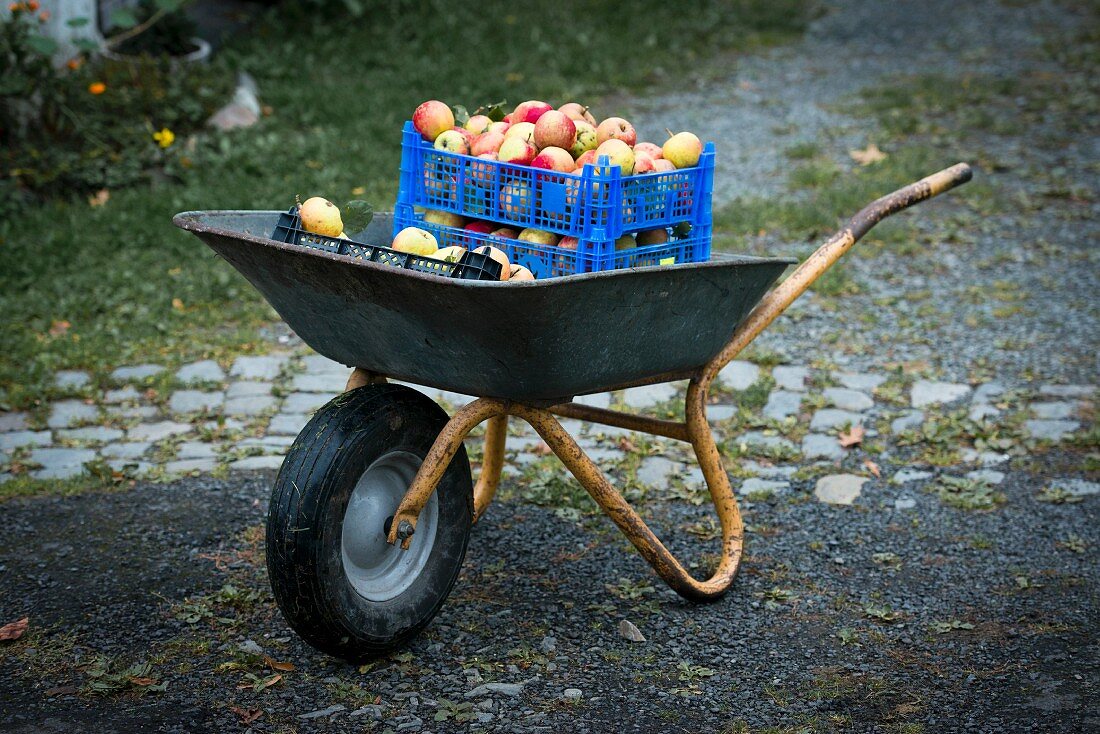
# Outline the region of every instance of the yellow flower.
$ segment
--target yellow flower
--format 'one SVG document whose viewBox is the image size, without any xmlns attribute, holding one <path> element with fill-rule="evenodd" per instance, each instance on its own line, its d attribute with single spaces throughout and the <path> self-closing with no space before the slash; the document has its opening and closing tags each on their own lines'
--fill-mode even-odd
<svg viewBox="0 0 1100 734">
<path fill-rule="evenodd" d="M 169 128 L 163 128 L 158 132 L 154 132 L 153 135 L 154 140 L 158 143 L 161 148 L 167 148 L 171 146 L 175 139 L 175 135 Z"/>
</svg>

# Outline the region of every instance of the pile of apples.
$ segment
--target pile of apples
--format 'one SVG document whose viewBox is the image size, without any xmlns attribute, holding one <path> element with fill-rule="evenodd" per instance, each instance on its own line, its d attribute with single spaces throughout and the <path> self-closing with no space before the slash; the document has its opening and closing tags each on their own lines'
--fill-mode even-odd
<svg viewBox="0 0 1100 734">
<path fill-rule="evenodd" d="M 451 108 L 440 100 L 429 100 L 416 107 L 412 120 L 416 130 L 437 149 L 517 165 L 526 165 L 562 173 L 580 174 L 587 163 L 596 164 L 600 156 L 607 156 L 611 165 L 619 166 L 624 177 L 693 167 L 698 164 L 703 147 L 699 138 L 690 132 L 670 133 L 663 145 L 638 141 L 636 131 L 631 123 L 620 117 L 610 117 L 598 123 L 587 107 L 575 102 L 567 103 L 556 109 L 544 101 L 532 100 L 521 103 L 501 121 L 494 121 L 484 114 L 474 114 L 460 127 L 455 125 L 455 118 Z"/>
<path fill-rule="evenodd" d="M 303 229 L 314 234 L 342 239 L 351 239 L 346 235 L 340 209 L 328 199 L 314 196 L 299 204 L 298 211 Z M 460 260 L 466 249 L 460 246 L 439 247 L 437 238 L 429 231 L 416 227 L 406 227 L 399 232 L 391 243 L 391 249 L 454 263 Z M 511 264 L 506 254 L 498 248 L 487 246 L 478 247 L 475 252 L 488 255 L 502 266 L 500 279 L 517 282 L 536 279 L 527 267 Z M 461 226 L 463 221 L 460 217 L 443 212 L 429 212 L 425 220 L 451 226 Z M 471 227 L 471 231 L 482 231 Z"/>
</svg>

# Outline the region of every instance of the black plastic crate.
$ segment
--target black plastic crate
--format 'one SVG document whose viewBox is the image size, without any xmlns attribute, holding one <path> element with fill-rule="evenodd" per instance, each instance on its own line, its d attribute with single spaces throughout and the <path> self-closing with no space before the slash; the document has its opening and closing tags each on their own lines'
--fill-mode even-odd
<svg viewBox="0 0 1100 734">
<path fill-rule="evenodd" d="M 352 240 L 314 234 L 303 229 L 296 206 L 281 215 L 271 238 L 277 241 L 309 249 L 319 250 L 340 255 L 452 278 L 499 281 L 502 265 L 487 255 L 467 250 L 456 263 L 430 257 L 400 252 L 388 247 L 360 243 Z"/>
</svg>

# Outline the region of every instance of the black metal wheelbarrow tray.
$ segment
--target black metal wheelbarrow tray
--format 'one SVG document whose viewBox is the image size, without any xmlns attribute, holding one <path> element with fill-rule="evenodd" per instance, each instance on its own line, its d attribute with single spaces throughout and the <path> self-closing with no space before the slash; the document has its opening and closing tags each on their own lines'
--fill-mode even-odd
<svg viewBox="0 0 1100 734">
<path fill-rule="evenodd" d="M 743 551 L 743 525 L 732 487 L 706 418 L 707 393 L 719 372 L 877 222 L 894 213 L 970 180 L 970 167 L 960 163 L 886 196 L 864 208 L 774 289 L 768 290 L 794 260 L 720 255 L 704 263 L 616 270 L 521 283 L 450 279 L 316 251 L 270 240 L 278 212 L 187 212 L 176 216 L 175 225 L 194 233 L 247 278 L 305 342 L 322 355 L 352 367 L 346 391 L 316 412 L 289 449 L 273 489 L 267 526 L 267 562 L 276 601 L 291 626 L 312 646 L 352 661 L 389 651 L 419 633 L 439 610 L 459 574 L 472 526 L 485 512 L 500 482 L 509 416 L 528 422 L 670 587 L 691 601 L 715 600 L 729 588 L 738 571 Z M 557 419 L 571 418 L 688 442 L 694 450 L 721 525 L 721 558 L 710 578 L 697 581 L 668 550 Z M 688 379 L 683 422 L 632 414 L 572 402 L 578 395 Z M 426 395 L 388 378 L 479 396 L 450 416 Z M 487 421 L 480 475 L 475 485 L 463 442 L 471 430 Z M 390 221 L 382 215 L 356 240 L 389 242 Z"/>
</svg>

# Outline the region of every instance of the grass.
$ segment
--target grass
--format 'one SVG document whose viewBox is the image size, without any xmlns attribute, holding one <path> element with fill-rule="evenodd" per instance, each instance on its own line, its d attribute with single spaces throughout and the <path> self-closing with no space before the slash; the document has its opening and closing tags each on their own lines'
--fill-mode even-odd
<svg viewBox="0 0 1100 734">
<path fill-rule="evenodd" d="M 284 3 L 220 53 L 255 76 L 271 113 L 252 129 L 197 141 L 185 180 L 112 192 L 106 205 L 93 207 L 83 200 L 63 197 L 29 208 L 0 225 L 0 303 L 7 325 L 0 355 L 0 408 L 28 408 L 43 394 L 54 371 L 67 368 L 86 369 L 100 376 L 117 365 L 150 361 L 173 365 L 207 356 L 226 361 L 236 354 L 264 350 L 261 328 L 278 317 L 250 286 L 191 236 L 170 226 L 170 217 L 181 210 L 226 208 L 262 209 L 287 208 L 295 195 L 323 195 L 339 203 L 359 196 L 386 210 L 396 195 L 401 125 L 419 102 L 433 97 L 472 108 L 489 101 L 534 99 L 596 101 L 608 93 L 653 91 L 705 74 L 722 53 L 786 39 L 802 30 L 811 4 L 804 0 L 709 2 L 687 14 L 668 3 L 646 0 L 624 15 L 614 2 L 517 5 L 499 0 L 464 5 L 438 1 L 370 4 L 363 18 L 312 18 Z M 596 109 L 597 115 L 628 114 L 627 108 Z"/>
</svg>

